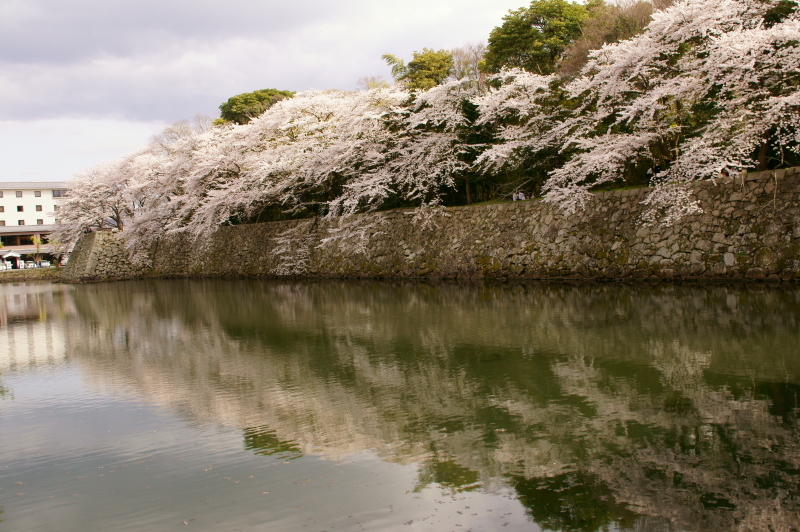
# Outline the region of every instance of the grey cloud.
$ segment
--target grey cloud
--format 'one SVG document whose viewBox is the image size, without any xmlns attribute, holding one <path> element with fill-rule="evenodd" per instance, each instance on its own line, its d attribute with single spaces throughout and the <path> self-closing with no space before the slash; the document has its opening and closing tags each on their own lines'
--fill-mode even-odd
<svg viewBox="0 0 800 532">
<path fill-rule="evenodd" d="M 449 48 L 486 37 L 508 9 L 527 3 L 522 0 L 459 0 L 406 0 L 402 6 L 390 0 L 279 0 L 0 0 L 0 120 L 25 120 L 70 117 L 114 118 L 123 120 L 168 122 L 202 113 L 216 115 L 218 105 L 234 94 L 270 87 L 292 90 L 339 88 L 352 89 L 360 75 L 390 75 L 380 56 L 388 52 L 408 58 L 413 50 L 425 48 Z"/>
<path fill-rule="evenodd" d="M 275 37 L 341 13 L 350 4 L 309 0 L 283 1 L 219 0 L 126 0 L 108 1 L 86 0 L 1 0 L 0 5 L 0 61 L 12 63 L 56 63 L 75 62 L 103 54 L 126 55 L 161 49 L 182 41 L 212 42 L 235 37 L 269 35 Z"/>
<path fill-rule="evenodd" d="M 355 53 L 343 64 L 332 51 L 303 48 L 295 42 L 293 54 L 282 53 L 281 49 L 266 41 L 240 41 L 202 50 L 180 49 L 161 54 L 108 59 L 71 65 L 54 66 L 30 65 L 0 65 L 0 117 L 13 120 L 60 117 L 107 117 L 146 121 L 159 120 L 168 122 L 202 113 L 212 115 L 218 113 L 217 107 L 232 95 L 261 88 L 273 87 L 291 90 L 338 88 L 351 89 L 355 83 L 359 66 L 373 63 L 375 71 L 383 68 L 377 55 L 373 58 Z"/>
</svg>

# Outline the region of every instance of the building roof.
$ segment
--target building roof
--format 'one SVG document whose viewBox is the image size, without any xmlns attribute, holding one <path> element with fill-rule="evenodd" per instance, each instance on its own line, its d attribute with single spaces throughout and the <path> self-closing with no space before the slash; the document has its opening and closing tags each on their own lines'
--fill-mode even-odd
<svg viewBox="0 0 800 532">
<path fill-rule="evenodd" d="M 34 246 L 15 246 L 11 248 L 0 252 L 0 258 L 7 258 L 13 256 L 18 257 L 22 255 L 43 254 L 50 254 L 54 252 L 55 246 L 44 244 L 39 246 L 39 250 Z"/>
<path fill-rule="evenodd" d="M 48 233 L 54 231 L 55 225 L 51 224 L 49 225 L 24 225 L 22 226 L 18 225 L 0 226 L 0 234 L 13 234 L 18 233 L 22 234 L 39 233 Z"/>
<path fill-rule="evenodd" d="M 65 189 L 69 188 L 66 182 L 43 182 L 0 182 L 0 190 L 36 190 L 59 189 Z"/>
</svg>

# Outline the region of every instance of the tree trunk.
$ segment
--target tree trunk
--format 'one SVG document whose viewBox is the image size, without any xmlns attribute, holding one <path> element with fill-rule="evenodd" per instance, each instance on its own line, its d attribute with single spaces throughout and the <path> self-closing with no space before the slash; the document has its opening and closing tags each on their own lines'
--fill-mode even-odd
<svg viewBox="0 0 800 532">
<path fill-rule="evenodd" d="M 757 156 L 758 165 L 755 171 L 763 171 L 768 169 L 768 157 L 769 141 L 765 140 L 759 145 L 758 158 Z"/>
<path fill-rule="evenodd" d="M 465 177 L 466 198 L 466 200 L 468 205 L 472 203 L 470 184 L 470 182 L 469 177 Z"/>
<path fill-rule="evenodd" d="M 757 158 L 757 165 L 756 171 L 761 171 L 768 170 L 769 141 L 771 140 L 773 128 L 770 128 L 764 132 L 762 137 L 762 141 L 759 146 Z"/>
</svg>

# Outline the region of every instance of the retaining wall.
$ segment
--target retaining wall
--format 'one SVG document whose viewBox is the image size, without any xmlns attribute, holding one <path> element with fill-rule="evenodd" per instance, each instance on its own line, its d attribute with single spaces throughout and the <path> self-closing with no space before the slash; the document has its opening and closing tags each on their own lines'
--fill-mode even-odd
<svg viewBox="0 0 800 532">
<path fill-rule="evenodd" d="M 584 210 L 568 216 L 553 205 L 537 200 L 489 205 L 446 208 L 422 221 L 410 211 L 397 210 L 359 215 L 346 220 L 304 220 L 222 227 L 201 245 L 188 236 L 173 236 L 159 241 L 148 251 L 149 264 L 132 265 L 119 233 L 101 232 L 84 235 L 74 250 L 62 278 L 73 281 L 123 279 L 139 277 L 250 277 L 297 276 L 351 278 L 567 278 L 766 279 L 775 281 L 800 279 L 800 167 L 786 170 L 738 175 L 726 183 L 698 182 L 691 187 L 704 213 L 685 217 L 671 227 L 643 224 L 641 215 L 645 208 L 641 203 L 649 188 L 597 193 Z"/>
</svg>

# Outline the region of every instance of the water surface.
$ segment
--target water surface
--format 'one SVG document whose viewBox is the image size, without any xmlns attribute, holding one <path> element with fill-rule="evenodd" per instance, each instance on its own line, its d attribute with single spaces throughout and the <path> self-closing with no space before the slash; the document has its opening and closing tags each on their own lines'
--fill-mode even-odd
<svg viewBox="0 0 800 532">
<path fill-rule="evenodd" d="M 0 286 L 0 530 L 72 531 L 143 530 L 513 530 L 602 531 L 786 530 L 800 526 L 800 431 L 797 408 L 800 385 L 800 290 L 749 286 L 498 284 L 169 280 L 70 286 L 44 283 Z"/>
</svg>

